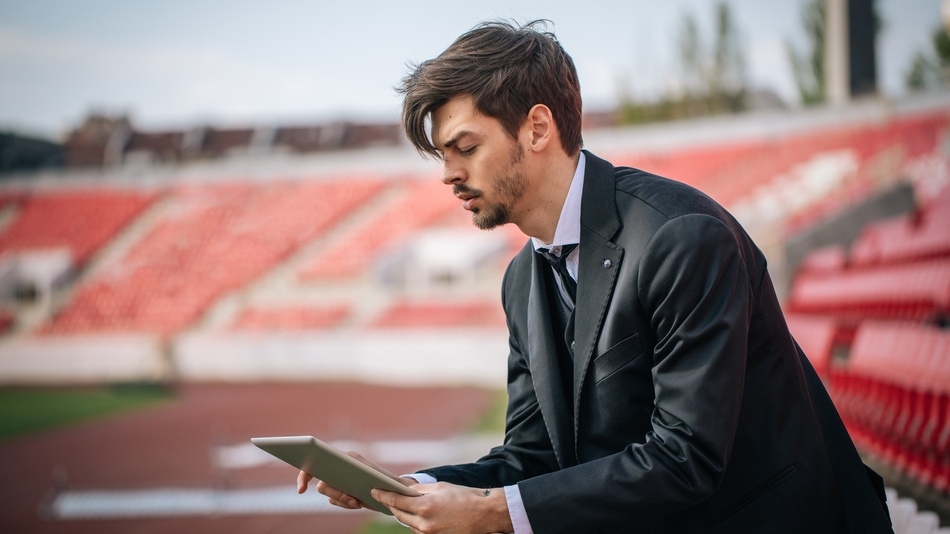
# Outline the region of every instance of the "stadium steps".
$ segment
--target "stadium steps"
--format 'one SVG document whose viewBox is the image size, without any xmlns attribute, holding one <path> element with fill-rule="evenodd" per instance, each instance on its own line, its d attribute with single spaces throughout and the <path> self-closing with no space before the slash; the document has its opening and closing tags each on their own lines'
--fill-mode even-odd
<svg viewBox="0 0 950 534">
<path fill-rule="evenodd" d="M 298 276 L 299 271 L 330 244 L 344 239 L 403 194 L 403 184 L 397 180 L 381 182 L 381 191 L 349 213 L 346 217 L 322 234 L 299 248 L 284 261 L 250 284 L 224 296 L 209 309 L 197 327 L 201 329 L 224 329 L 232 327 L 247 309 L 274 308 L 297 308 L 308 305 L 322 308 L 342 303 L 351 305 L 350 315 L 338 327 L 343 328 L 354 323 L 361 323 L 364 317 L 374 314 L 386 301 L 373 286 L 360 277 L 349 280 L 326 281 L 318 279 L 302 282 Z"/>
<path fill-rule="evenodd" d="M 165 214 L 172 202 L 170 197 L 162 195 L 159 199 L 126 226 L 122 230 L 91 258 L 89 263 L 76 278 L 73 285 L 80 285 L 100 275 L 104 269 L 121 261 L 133 247 L 145 237 Z"/>
<path fill-rule="evenodd" d="M 63 333 L 102 331 L 147 331 L 168 337 L 192 326 L 220 296 L 253 280 L 313 236 L 333 225 L 351 209 L 365 201 L 373 191 L 373 180 L 364 179 L 345 182 L 272 182 L 265 184 L 238 182 L 215 186 L 187 185 L 175 188 L 175 206 L 117 265 L 85 286 L 69 308 L 54 320 L 47 333 Z"/>
<path fill-rule="evenodd" d="M 167 201 L 159 191 L 143 191 L 143 195 L 153 197 L 146 207 L 125 224 L 119 228 L 115 234 L 100 247 L 90 253 L 85 261 L 74 274 L 74 278 L 69 283 L 53 292 L 48 307 L 24 307 L 17 316 L 17 330 L 13 333 L 29 333 L 50 320 L 58 310 L 69 304 L 78 287 L 98 275 L 104 267 L 118 260 L 125 251 L 136 243 L 149 229 L 165 208 Z"/>
<path fill-rule="evenodd" d="M 435 179 L 410 179 L 402 183 L 402 192 L 388 205 L 352 229 L 351 233 L 331 242 L 314 257 L 312 263 L 304 266 L 298 274 L 302 280 L 343 280 L 371 272 L 374 262 L 386 249 L 406 240 L 415 234 L 432 225 L 452 209 L 457 207 L 446 187 Z"/>
</svg>

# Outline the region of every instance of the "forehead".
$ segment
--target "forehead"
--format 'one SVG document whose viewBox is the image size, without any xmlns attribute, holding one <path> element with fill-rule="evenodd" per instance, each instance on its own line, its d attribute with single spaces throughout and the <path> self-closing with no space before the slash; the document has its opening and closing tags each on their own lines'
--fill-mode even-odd
<svg viewBox="0 0 950 534">
<path fill-rule="evenodd" d="M 476 109 L 473 98 L 466 96 L 456 96 L 435 110 L 432 115 L 432 140 L 435 147 L 441 150 L 456 143 L 465 137 L 472 136 L 484 137 L 503 130 L 499 121 L 481 113 Z"/>
</svg>

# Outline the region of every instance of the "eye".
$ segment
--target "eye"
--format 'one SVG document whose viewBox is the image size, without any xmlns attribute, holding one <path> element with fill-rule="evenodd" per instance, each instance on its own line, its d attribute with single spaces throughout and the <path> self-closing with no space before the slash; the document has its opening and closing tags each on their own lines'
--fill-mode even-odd
<svg viewBox="0 0 950 534">
<path fill-rule="evenodd" d="M 464 156 L 467 156 L 472 154 L 475 150 L 477 146 L 477 145 L 465 149 L 459 148 L 459 153 Z"/>
</svg>

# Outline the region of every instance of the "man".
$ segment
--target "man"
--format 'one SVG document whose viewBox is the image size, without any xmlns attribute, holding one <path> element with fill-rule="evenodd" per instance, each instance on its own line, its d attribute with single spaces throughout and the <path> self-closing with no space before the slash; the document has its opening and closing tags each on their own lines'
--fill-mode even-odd
<svg viewBox="0 0 950 534">
<path fill-rule="evenodd" d="M 581 100 L 574 64 L 553 36 L 534 23 L 521 28 L 502 23 L 486 23 L 465 34 L 437 58 L 420 64 L 404 81 L 404 126 L 415 147 L 444 161 L 444 180 L 481 229 L 512 223 L 532 238 L 506 269 L 502 294 L 509 330 L 508 403 L 505 442 L 475 463 L 428 469 L 405 480 L 427 495 L 412 498 L 379 491 L 375 496 L 416 532 L 769 532 L 890 532 L 881 479 L 863 465 L 819 379 L 789 333 L 761 253 L 728 212 L 697 190 L 635 169 L 617 168 L 581 148 Z M 340 507 L 360 507 L 359 502 L 320 482 L 316 489 Z M 297 489 L 304 492 L 310 477 L 301 472 Z"/>
</svg>

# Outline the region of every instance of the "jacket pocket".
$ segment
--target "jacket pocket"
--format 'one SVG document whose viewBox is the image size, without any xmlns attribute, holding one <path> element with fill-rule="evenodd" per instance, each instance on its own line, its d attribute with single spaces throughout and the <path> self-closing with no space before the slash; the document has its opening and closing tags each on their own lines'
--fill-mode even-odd
<svg viewBox="0 0 950 534">
<path fill-rule="evenodd" d="M 595 358 L 592 365 L 593 377 L 594 382 L 598 383 L 609 377 L 638 358 L 643 354 L 643 349 L 638 340 L 638 334 L 634 334 L 615 344 L 602 354 Z"/>
<path fill-rule="evenodd" d="M 750 492 L 707 520 L 707 524 L 710 528 L 715 527 L 720 524 L 729 519 L 734 515 L 751 505 L 790 479 L 799 472 L 797 468 L 794 464 L 783 469 L 752 490 Z"/>
</svg>

